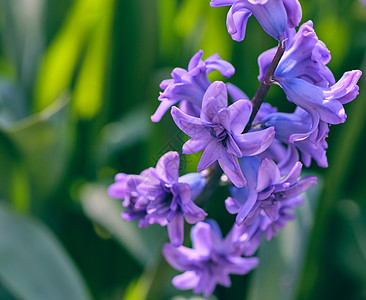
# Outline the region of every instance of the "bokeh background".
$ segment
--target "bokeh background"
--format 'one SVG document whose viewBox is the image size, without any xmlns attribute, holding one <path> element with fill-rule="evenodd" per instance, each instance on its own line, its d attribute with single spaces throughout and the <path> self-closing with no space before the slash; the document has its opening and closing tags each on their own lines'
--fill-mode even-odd
<svg viewBox="0 0 366 300">
<path fill-rule="evenodd" d="M 249 21 L 245 42 L 232 42 L 225 25 L 227 8 L 209 8 L 209 0 L 0 0 L 0 299 L 69 299 L 124 299 L 128 300 L 201 299 L 189 292 L 176 291 L 170 284 L 171 278 L 178 273 L 168 266 L 159 252 L 167 237 L 165 230 L 156 225 L 146 229 L 138 229 L 136 224 L 120 220 L 121 202 L 108 197 L 106 190 L 117 172 L 137 173 L 154 164 L 162 154 L 170 150 L 180 151 L 184 138 L 167 114 L 159 124 L 151 123 L 150 118 L 158 105 L 159 84 L 177 66 L 186 68 L 190 57 L 202 48 L 205 58 L 215 53 L 234 64 L 237 73 L 230 80 L 252 97 L 258 86 L 257 58 L 260 53 L 276 45 L 276 41 L 267 36 L 253 17 Z M 330 128 L 328 156 L 330 168 L 322 169 L 313 165 L 306 173 L 319 175 L 319 184 L 306 195 L 307 200 L 298 212 L 298 218 L 270 242 L 264 242 L 258 254 L 261 259 L 259 268 L 247 276 L 232 276 L 232 289 L 217 287 L 212 299 L 284 300 L 299 299 L 366 299 L 366 155 L 366 77 L 361 77 L 360 94 L 356 100 L 346 105 L 347 123 Z M 326 43 L 332 54 L 332 60 L 329 65 L 338 80 L 346 70 L 360 69 L 365 71 L 366 27 L 366 9 L 358 0 L 302 0 L 303 22 L 312 19 L 319 38 Z M 207 210 L 227 232 L 234 219 L 224 209 L 225 188 L 221 187 L 210 200 Z M 280 88 L 273 86 L 266 100 L 283 111 L 291 111 L 295 108 L 286 99 Z M 183 157 L 181 172 L 194 171 L 199 155 Z M 210 79 L 223 79 L 215 72 Z"/>
</svg>

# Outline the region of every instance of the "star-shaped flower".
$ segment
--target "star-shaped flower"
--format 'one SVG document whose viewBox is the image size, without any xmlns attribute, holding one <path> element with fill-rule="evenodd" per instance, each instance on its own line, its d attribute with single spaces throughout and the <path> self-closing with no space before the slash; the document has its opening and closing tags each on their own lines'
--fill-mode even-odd
<svg viewBox="0 0 366 300">
<path fill-rule="evenodd" d="M 176 288 L 181 289 L 193 289 L 194 293 L 202 293 L 206 297 L 212 294 L 217 284 L 220 284 L 227 287 L 231 285 L 229 274 L 240 274 L 242 275 L 247 273 L 258 265 L 258 258 L 242 258 L 241 254 L 233 253 L 230 245 L 231 239 L 223 239 L 216 223 L 210 224 L 203 222 L 195 224 L 191 231 L 191 236 L 193 249 L 182 246 L 176 248 L 170 244 L 166 244 L 163 249 L 163 253 L 167 261 L 175 268 L 181 271 L 185 271 L 184 273 L 173 278 L 173 283 Z"/>
<path fill-rule="evenodd" d="M 174 120 L 178 127 L 185 133 L 192 137 L 183 146 L 183 153 L 190 154 L 204 150 L 197 168 L 198 172 L 207 168 L 216 161 L 235 186 L 241 187 L 245 185 L 246 181 L 240 169 L 238 158 L 245 156 L 252 156 L 262 152 L 270 145 L 274 137 L 274 128 L 269 128 L 254 132 L 242 133 L 249 120 L 252 110 L 252 103 L 248 100 L 239 100 L 228 107 L 227 90 L 226 85 L 222 82 L 218 81 L 211 84 L 204 95 L 200 117 L 198 118 L 187 115 L 177 108 L 173 107 L 171 112 Z"/>
</svg>

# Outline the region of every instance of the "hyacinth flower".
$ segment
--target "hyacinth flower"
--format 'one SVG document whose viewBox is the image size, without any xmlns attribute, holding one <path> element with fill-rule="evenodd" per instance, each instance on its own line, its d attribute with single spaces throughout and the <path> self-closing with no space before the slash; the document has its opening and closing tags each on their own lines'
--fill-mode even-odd
<svg viewBox="0 0 366 300">
<path fill-rule="evenodd" d="M 235 224 L 227 236 L 231 238 L 231 246 L 235 252 L 247 256 L 253 256 L 260 245 L 263 234 L 268 242 L 273 236 L 277 236 L 280 230 L 286 226 L 287 222 L 292 220 L 296 217 L 293 212 L 297 207 L 303 204 L 303 197 L 293 197 L 295 198 L 286 199 L 279 202 L 279 211 L 277 220 L 273 220 L 264 214 L 261 214 L 256 217 L 250 225 L 243 224 L 239 225 Z"/>
<path fill-rule="evenodd" d="M 128 209 L 123 215 L 125 220 L 132 220 L 137 219 L 141 216 L 141 225 L 157 223 L 163 226 L 167 225 L 168 232 L 170 240 L 173 245 L 178 246 L 182 244 L 184 235 L 184 220 L 191 224 L 201 221 L 206 217 L 206 213 L 193 202 L 203 189 L 205 185 L 205 180 L 201 174 L 195 173 L 185 175 L 179 178 L 179 164 L 180 160 L 177 152 L 168 152 L 160 158 L 155 168 L 150 168 L 144 171 L 139 175 L 135 175 L 119 176 L 117 181 L 109 187 L 109 193 L 112 197 L 121 198 L 125 198 L 124 206 Z"/>
<path fill-rule="evenodd" d="M 316 161 L 319 166 L 326 168 L 328 165 L 326 154 L 326 150 L 328 147 L 327 143 L 324 139 L 328 136 L 329 128 L 328 124 L 324 122 L 320 122 L 316 130 L 309 136 L 304 139 L 298 141 L 294 141 L 290 138 L 299 133 L 308 133 L 311 129 L 312 123 L 311 116 L 304 110 L 298 107 L 294 113 L 278 113 L 278 112 L 267 115 L 262 121 L 262 126 L 267 127 L 274 126 L 276 133 L 275 138 L 284 143 L 291 144 L 289 150 L 290 151 L 299 150 L 301 154 L 301 160 L 307 168 L 310 166 L 312 157 Z M 294 152 L 290 155 L 296 155 Z"/>
<path fill-rule="evenodd" d="M 247 187 L 239 189 L 233 187 L 231 191 L 232 197 L 228 197 L 225 202 L 227 210 L 232 214 L 237 214 L 236 223 L 240 226 L 244 221 L 246 225 L 250 225 L 259 215 L 265 215 L 273 222 L 279 219 L 280 215 L 281 202 L 286 201 L 299 195 L 304 192 L 317 182 L 317 178 L 313 176 L 309 176 L 298 179 L 300 175 L 302 167 L 301 163 L 297 162 L 287 176 L 281 179 L 281 172 L 277 165 L 272 160 L 265 158 L 260 163 L 258 158 L 255 157 L 251 158 L 245 158 L 241 160 L 242 169 L 248 181 Z"/>
<path fill-rule="evenodd" d="M 176 107 L 173 107 L 171 113 L 174 121 L 181 130 L 192 138 L 183 145 L 183 153 L 190 154 L 204 150 L 197 168 L 198 173 L 207 168 L 217 160 L 222 169 L 235 186 L 242 187 L 247 183 L 242 173 L 237 159 L 246 156 L 252 156 L 262 152 L 270 145 L 273 140 L 275 132 L 272 127 L 254 132 L 242 133 L 250 117 L 252 110 L 252 103 L 248 100 L 239 100 L 228 107 L 227 88 L 223 82 L 218 81 L 211 84 L 207 90 L 203 98 L 202 108 L 200 118 L 197 118 L 186 114 Z"/>
<path fill-rule="evenodd" d="M 319 41 L 314 31 L 312 22 L 308 21 L 300 27 L 296 34 L 289 34 L 289 40 L 284 54 L 278 65 L 273 78 L 274 82 L 282 87 L 289 101 L 294 103 L 306 111 L 311 117 L 311 125 L 308 131 L 304 133 L 298 133 L 290 135 L 290 142 L 301 140 L 307 137 L 317 130 L 323 131 L 327 124 L 337 124 L 345 122 L 346 116 L 343 105 L 353 100 L 358 94 L 359 86 L 358 88 L 357 83 L 361 75 L 361 71 L 357 70 L 346 72 L 338 82 L 335 82 L 333 74 L 326 66 L 330 59 L 330 54 L 323 42 Z M 258 60 L 260 72 L 258 79 L 263 80 L 265 74 L 274 55 L 275 49 L 272 49 L 260 55 Z M 322 136 L 321 134 L 317 142 L 321 140 Z"/>
<path fill-rule="evenodd" d="M 148 203 L 147 199 L 139 194 L 136 189 L 136 185 L 128 184 L 129 178 L 134 175 L 123 174 L 125 173 L 120 173 L 115 176 L 115 183 L 110 186 L 108 190 L 109 195 L 114 198 L 119 199 L 124 199 L 123 204 L 125 210 L 122 214 L 122 219 L 127 221 L 131 221 L 138 220 L 139 227 L 147 227 L 149 224 L 149 217 L 146 210 Z M 140 174 L 140 176 L 145 176 L 147 169 Z"/>
<path fill-rule="evenodd" d="M 235 72 L 234 67 L 228 62 L 220 58 L 218 54 L 213 55 L 202 61 L 203 50 L 199 50 L 191 59 L 188 66 L 188 71 L 181 68 L 176 68 L 171 72 L 172 79 L 168 79 L 161 82 L 160 87 L 164 91 L 160 93 L 159 99 L 161 102 L 157 110 L 151 118 L 152 122 L 159 122 L 168 109 L 176 103 L 180 102 L 180 108 L 186 113 L 195 116 L 199 116 L 200 111 L 204 94 L 211 83 L 207 76 L 211 72 L 216 70 L 220 72 L 224 78 L 230 78 Z"/>
<path fill-rule="evenodd" d="M 202 293 L 206 297 L 210 296 L 213 292 L 217 284 L 229 287 L 231 284 L 229 274 L 246 274 L 258 265 L 258 258 L 244 258 L 239 254 L 232 252 L 231 239 L 222 239 L 220 230 L 215 222 L 210 223 L 200 222 L 191 229 L 191 237 L 193 249 L 182 246 L 176 248 L 170 244 L 166 244 L 163 249 L 163 253 L 167 261 L 175 268 L 181 271 L 185 271 L 184 273 L 173 278 L 172 282 L 175 287 L 182 290 L 193 289 L 194 293 Z"/>
<path fill-rule="evenodd" d="M 235 41 L 242 41 L 245 36 L 246 27 L 249 17 L 253 14 L 266 32 L 274 38 L 278 40 L 284 39 L 287 26 L 291 28 L 298 26 L 302 17 L 302 11 L 298 0 L 211 0 L 210 4 L 212 7 L 227 6 L 231 6 L 227 16 L 227 27 L 229 33 Z"/>
</svg>

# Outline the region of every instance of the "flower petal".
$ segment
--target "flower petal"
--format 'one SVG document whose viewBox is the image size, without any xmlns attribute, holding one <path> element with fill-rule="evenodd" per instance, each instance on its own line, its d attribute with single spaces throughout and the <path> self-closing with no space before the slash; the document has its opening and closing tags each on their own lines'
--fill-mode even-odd
<svg viewBox="0 0 366 300">
<path fill-rule="evenodd" d="M 272 160 L 265 158 L 259 167 L 258 172 L 257 191 L 259 192 L 263 191 L 269 187 L 273 185 L 278 184 L 280 181 L 280 177 L 281 177 L 279 168 L 277 166 Z"/>
<path fill-rule="evenodd" d="M 180 160 L 178 152 L 172 151 L 165 153 L 162 157 L 161 157 L 157 163 L 156 170 L 157 173 L 160 178 L 167 183 L 174 183 L 178 181 L 179 173 L 179 166 Z"/>
<path fill-rule="evenodd" d="M 199 276 L 197 276 L 196 272 L 192 271 L 187 271 L 183 273 L 183 274 L 175 276 L 172 281 L 172 284 L 178 289 L 183 290 L 192 289 L 197 286 L 197 285 L 199 281 Z"/>
<path fill-rule="evenodd" d="M 234 103 L 228 107 L 227 111 L 229 112 L 230 118 L 230 126 L 229 130 L 235 134 L 238 135 L 242 133 L 249 120 L 250 116 L 252 112 L 252 105 L 250 101 L 248 100 L 239 100 Z"/>
<path fill-rule="evenodd" d="M 228 104 L 226 84 L 220 81 L 216 81 L 210 85 L 207 90 L 203 97 L 201 114 L 200 116 L 202 120 L 207 122 L 211 122 L 221 109 L 226 108 Z"/>
<path fill-rule="evenodd" d="M 268 148 L 271 144 L 274 139 L 275 134 L 274 127 L 270 127 L 266 129 L 253 132 L 249 132 L 241 135 L 237 135 L 234 137 L 237 144 L 241 150 L 243 156 L 249 156 L 256 155 L 262 152 Z"/>
<path fill-rule="evenodd" d="M 197 167 L 197 171 L 199 172 L 206 169 L 207 168 L 218 159 L 221 154 L 221 148 L 224 148 L 221 143 L 216 140 L 217 139 L 212 139 L 204 151 Z"/>
<path fill-rule="evenodd" d="M 168 233 L 171 244 L 176 247 L 180 246 L 183 244 L 184 236 L 184 220 L 183 216 L 178 215 L 174 215 L 176 216 L 167 224 Z"/>
<path fill-rule="evenodd" d="M 243 187 L 246 183 L 246 181 L 242 172 L 239 165 L 237 157 L 228 153 L 224 150 L 221 150 L 222 153 L 218 159 L 218 162 L 220 166 L 224 172 L 235 186 L 239 188 Z"/>
</svg>

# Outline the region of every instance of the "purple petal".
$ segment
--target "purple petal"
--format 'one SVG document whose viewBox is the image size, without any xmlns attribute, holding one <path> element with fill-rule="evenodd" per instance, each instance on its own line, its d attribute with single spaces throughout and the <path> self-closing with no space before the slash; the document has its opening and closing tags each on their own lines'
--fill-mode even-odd
<svg viewBox="0 0 366 300">
<path fill-rule="evenodd" d="M 280 182 L 289 182 L 290 184 L 294 184 L 297 180 L 299 177 L 301 173 L 302 168 L 302 164 L 299 162 L 297 162 L 286 177 Z"/>
<path fill-rule="evenodd" d="M 240 149 L 231 135 L 228 135 L 227 138 L 226 142 L 227 144 L 226 149 L 227 147 L 227 153 L 230 154 L 231 154 L 237 157 L 242 157 L 242 154 L 241 149 Z"/>
<path fill-rule="evenodd" d="M 271 0 L 262 5 L 249 5 L 248 8 L 253 14 L 266 32 L 273 37 L 278 40 L 284 37 L 284 34 L 287 27 L 287 14 L 284 5 L 283 0 Z"/>
<path fill-rule="evenodd" d="M 189 202 L 191 203 L 186 204 L 184 210 L 185 208 L 185 214 L 184 216 L 186 221 L 190 224 L 196 224 L 196 223 L 204 220 L 207 215 L 207 213 L 202 209 L 193 203 L 193 202 Z"/>
<path fill-rule="evenodd" d="M 181 111 L 188 115 L 199 118 L 200 114 L 201 108 L 189 101 L 183 100 L 181 102 L 180 100 L 179 106 L 178 106 Z"/>
<path fill-rule="evenodd" d="M 247 22 L 249 18 L 252 14 L 245 6 L 243 3 L 237 2 L 231 7 L 227 15 L 227 19 L 226 22 L 228 31 L 234 41 L 241 41 L 244 39 L 246 30 Z"/>
<path fill-rule="evenodd" d="M 234 214 L 238 213 L 242 205 L 237 199 L 230 197 L 228 197 L 225 201 L 225 206 L 227 210 L 230 214 Z"/>
<path fill-rule="evenodd" d="M 248 193 L 248 197 L 240 209 L 240 210 L 237 215 L 236 220 L 236 224 L 239 225 L 243 222 L 248 215 L 250 213 L 257 201 L 257 193 L 255 192 L 256 191 L 250 190 L 254 192 Z"/>
<path fill-rule="evenodd" d="M 234 137 L 237 144 L 240 148 L 243 156 L 249 156 L 256 155 L 262 152 L 268 148 L 271 144 L 274 138 L 275 132 L 274 127 L 270 127 L 263 130 L 253 132 L 249 132 L 241 135 L 238 135 Z"/>
<path fill-rule="evenodd" d="M 192 271 L 187 271 L 183 273 L 183 274 L 175 276 L 172 281 L 172 284 L 178 289 L 183 290 L 192 289 L 197 286 L 197 285 L 199 281 L 199 276 L 197 276 L 196 272 Z"/>
<path fill-rule="evenodd" d="M 190 71 L 194 69 L 199 63 L 199 62 L 203 61 L 201 59 L 203 55 L 203 51 L 201 50 L 199 50 L 191 59 L 188 66 L 188 71 Z"/>
<path fill-rule="evenodd" d="M 170 151 L 162 156 L 159 160 L 156 167 L 156 171 L 160 178 L 167 183 L 174 183 L 178 181 L 179 173 L 179 166 L 180 160 L 178 152 L 172 151 Z"/>
<path fill-rule="evenodd" d="M 280 176 L 280 171 L 276 164 L 275 164 L 272 160 L 264 158 L 258 170 L 258 174 L 257 191 L 260 192 L 275 184 L 279 183 L 281 175 Z"/>
<path fill-rule="evenodd" d="M 226 108 L 228 104 L 226 84 L 220 81 L 216 81 L 210 85 L 204 95 L 202 103 L 201 117 L 202 121 L 211 122 L 213 119 L 222 108 Z"/>
<path fill-rule="evenodd" d="M 220 110 L 212 120 L 212 123 L 215 124 L 219 124 L 223 126 L 226 130 L 230 132 L 230 115 L 228 109 L 224 108 Z"/>
<path fill-rule="evenodd" d="M 358 94 L 359 87 L 357 85 L 359 79 L 362 74 L 362 72 L 358 70 L 353 71 L 345 72 L 342 77 L 336 84 L 331 87 L 330 91 L 324 91 L 325 98 L 330 100 L 335 99 L 339 100 L 343 104 L 347 103 L 353 100 Z"/>
<path fill-rule="evenodd" d="M 221 143 L 216 140 L 217 139 L 212 139 L 208 145 L 207 146 L 202 155 L 199 163 L 197 167 L 197 171 L 199 172 L 206 169 L 207 168 L 218 159 L 222 152 L 221 148 L 224 148 Z"/>
<path fill-rule="evenodd" d="M 202 256 L 206 256 L 210 255 L 211 249 L 213 248 L 212 239 L 212 232 L 211 228 L 209 224 L 204 222 L 199 222 L 192 228 L 191 233 L 191 237 L 193 248 Z"/>
<path fill-rule="evenodd" d="M 210 5 L 212 7 L 228 6 L 233 4 L 238 0 L 211 0 Z"/>
<path fill-rule="evenodd" d="M 300 179 L 297 184 L 290 189 L 284 192 L 287 198 L 292 198 L 297 196 L 309 189 L 312 186 L 317 183 L 317 177 L 313 176 L 308 176 Z"/>
<path fill-rule="evenodd" d="M 227 111 L 229 112 L 230 118 L 230 128 L 229 128 L 234 134 L 238 135 L 242 133 L 245 127 L 249 120 L 250 116 L 252 112 L 252 105 L 250 101 L 248 100 L 239 100 L 234 103 L 228 107 Z"/>
<path fill-rule="evenodd" d="M 207 146 L 208 144 L 211 140 L 211 138 L 207 137 L 207 139 L 201 139 L 203 140 L 196 139 L 198 140 L 193 139 L 193 138 L 187 141 L 183 146 L 182 150 L 184 154 L 190 154 L 198 152 L 204 150 Z"/>
<path fill-rule="evenodd" d="M 232 263 L 228 269 L 229 272 L 233 274 L 239 274 L 243 275 L 248 273 L 250 271 L 258 266 L 259 260 L 258 258 L 248 258 L 236 257 L 232 257 L 230 260 Z"/>
<path fill-rule="evenodd" d="M 167 226 L 169 238 L 172 245 L 176 247 L 180 246 L 183 244 L 184 236 L 184 220 L 183 216 L 176 215 L 168 224 Z"/>
<path fill-rule="evenodd" d="M 307 111 L 310 115 L 314 116 L 313 111 L 319 114 L 321 120 L 327 123 L 333 124 L 337 124 L 345 122 L 346 116 L 344 109 L 342 105 L 339 101 L 330 101 L 325 99 L 324 95 L 324 91 L 322 88 L 315 86 L 308 82 L 304 80 L 296 78 L 292 78 L 290 79 L 281 81 L 280 84 L 284 90 L 289 100 Z"/>
<path fill-rule="evenodd" d="M 196 252 L 192 249 L 183 246 L 177 247 L 172 246 L 174 245 L 169 244 L 165 244 L 162 251 L 166 260 L 167 260 L 170 265 L 176 269 L 181 271 L 185 270 L 190 267 L 192 263 L 191 264 L 192 259 L 194 260 L 197 256 Z"/>
<path fill-rule="evenodd" d="M 181 182 L 177 183 L 175 183 L 171 189 L 172 192 L 174 197 L 180 199 L 180 204 L 183 205 L 184 205 L 192 201 L 191 191 L 190 188 L 189 184 Z"/>
<path fill-rule="evenodd" d="M 206 139 L 207 136 L 210 136 L 210 132 L 208 130 L 206 125 L 202 123 L 202 121 L 198 118 L 190 116 L 182 112 L 182 111 L 175 107 L 173 107 L 171 111 L 171 114 L 176 125 L 185 133 L 193 138 L 198 139 Z"/>
<path fill-rule="evenodd" d="M 212 71 L 217 70 L 224 76 L 222 77 L 228 78 L 232 76 L 235 72 L 235 70 L 233 66 L 228 62 L 222 59 L 221 58 L 218 54 L 213 54 L 205 60 L 205 62 L 207 70 L 206 72 L 208 73 Z"/>
<path fill-rule="evenodd" d="M 224 172 L 235 186 L 239 188 L 243 187 L 246 183 L 246 181 L 243 175 L 239 165 L 237 157 L 233 155 L 228 154 L 225 150 L 221 150 L 221 154 L 218 160 L 218 162 L 220 166 Z"/>
<path fill-rule="evenodd" d="M 200 173 L 189 173 L 184 175 L 179 178 L 179 182 L 185 183 L 189 184 L 191 191 L 192 196 L 192 200 L 194 200 L 200 195 L 203 190 L 205 186 L 207 181 L 206 180 Z"/>
<path fill-rule="evenodd" d="M 156 111 L 151 117 L 151 121 L 154 122 L 159 122 L 168 109 L 176 103 L 178 102 L 178 99 L 174 99 L 170 100 L 168 99 L 164 99 L 160 104 Z"/>
<path fill-rule="evenodd" d="M 298 26 L 300 22 L 302 17 L 302 13 L 301 6 L 298 0 L 283 0 L 284 5 L 287 13 L 288 20 L 288 27 L 292 28 Z"/>
</svg>

